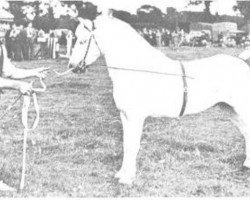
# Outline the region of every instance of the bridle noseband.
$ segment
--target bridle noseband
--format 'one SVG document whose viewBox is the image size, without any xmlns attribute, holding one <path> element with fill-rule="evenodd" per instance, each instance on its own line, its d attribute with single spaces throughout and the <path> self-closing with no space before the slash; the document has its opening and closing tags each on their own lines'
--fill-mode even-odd
<svg viewBox="0 0 250 200">
<path fill-rule="evenodd" d="M 72 71 L 72 72 L 80 74 L 83 73 L 85 73 L 86 70 L 88 66 L 87 66 L 85 61 L 86 61 L 87 56 L 89 52 L 92 39 L 94 39 L 94 36 L 92 32 L 87 42 L 88 43 L 87 46 L 83 59 L 80 62 Z M 88 28 L 87 30 L 89 30 Z"/>
<path fill-rule="evenodd" d="M 60 73 L 54 70 L 55 73 L 59 76 L 63 76 L 71 72 L 73 72 L 79 74 L 85 73 L 87 68 L 88 68 L 88 65 L 86 65 L 86 59 L 89 53 L 90 49 L 90 46 L 93 39 L 95 43 L 96 44 L 101 55 L 102 55 L 102 51 L 101 50 L 93 33 L 94 30 L 96 29 L 93 21 L 91 21 L 92 23 L 92 30 L 90 30 L 87 26 L 83 24 L 84 29 L 86 29 L 90 34 L 90 36 L 88 40 L 87 41 L 87 47 L 83 58 L 79 63 L 78 65 L 65 71 L 65 72 Z"/>
<path fill-rule="evenodd" d="M 99 46 L 93 33 L 94 30 L 96 29 L 93 21 L 91 21 L 92 23 L 92 30 L 90 30 L 87 26 L 83 24 L 83 26 L 90 34 L 90 36 L 87 42 L 87 47 L 83 58 L 79 63 L 72 71 L 72 72 L 77 73 L 85 73 L 85 72 L 88 67 L 89 66 L 85 64 L 87 63 L 85 62 L 89 52 L 91 43 L 92 41 L 93 40 L 97 46 L 101 54 L 102 54 L 102 52 Z"/>
</svg>

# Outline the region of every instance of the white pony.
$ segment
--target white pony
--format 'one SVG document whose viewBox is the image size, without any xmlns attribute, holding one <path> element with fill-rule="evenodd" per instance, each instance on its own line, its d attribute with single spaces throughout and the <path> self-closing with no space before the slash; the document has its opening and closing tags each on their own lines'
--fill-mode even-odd
<svg viewBox="0 0 250 200">
<path fill-rule="evenodd" d="M 140 140 L 144 121 L 147 116 L 159 116 L 178 117 L 183 104 L 183 94 L 185 90 L 183 80 L 183 71 L 180 62 L 171 59 L 167 57 L 162 53 L 151 46 L 128 24 L 114 17 L 111 15 L 99 15 L 94 22 L 81 19 L 76 31 L 77 40 L 69 61 L 69 67 L 76 69 L 82 64 L 89 65 L 95 61 L 102 53 L 106 60 L 108 71 L 113 83 L 113 95 L 116 105 L 120 112 L 124 132 L 123 141 L 123 151 L 124 149 L 123 162 L 120 171 L 115 175 L 121 183 L 132 184 L 136 174 L 136 159 L 140 146 Z M 242 131 L 245 135 L 246 147 L 246 159 L 244 165 L 250 168 L 250 75 L 249 66 L 242 60 L 249 58 L 250 54 L 244 53 L 242 59 L 235 57 L 221 54 L 207 58 L 191 61 L 181 62 L 185 69 L 188 95 L 188 100 L 184 114 L 190 114 L 202 111 L 210 107 L 219 102 L 225 102 L 232 106 L 238 114 L 245 126 L 240 126 Z"/>
</svg>

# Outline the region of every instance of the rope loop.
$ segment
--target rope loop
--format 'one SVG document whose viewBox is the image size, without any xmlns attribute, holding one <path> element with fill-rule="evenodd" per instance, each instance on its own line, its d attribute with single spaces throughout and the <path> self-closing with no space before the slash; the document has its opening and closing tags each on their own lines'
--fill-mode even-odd
<svg viewBox="0 0 250 200">
<path fill-rule="evenodd" d="M 33 130 L 37 127 L 39 121 L 40 115 L 40 109 L 38 104 L 37 97 L 36 93 L 43 92 L 47 91 L 46 90 L 46 86 L 42 79 L 40 77 L 40 83 L 42 87 L 40 88 L 33 88 L 32 86 L 32 93 L 29 95 L 23 95 L 22 117 L 22 123 L 24 127 L 23 149 L 22 170 L 21 176 L 20 187 L 19 185 L 20 190 L 23 190 L 25 184 L 25 180 L 26 162 L 26 155 L 27 143 L 27 139 L 28 131 Z M 36 113 L 36 117 L 31 127 L 32 128 L 29 128 L 28 121 L 28 115 L 31 99 L 32 97 Z M 34 82 L 30 83 L 33 84 L 33 83 Z"/>
<path fill-rule="evenodd" d="M 40 88 L 33 88 L 32 86 L 32 93 L 29 95 L 23 95 L 23 99 L 22 114 L 22 123 L 25 129 L 29 130 L 33 130 L 37 127 L 40 117 L 40 108 L 38 104 L 36 92 L 37 93 L 45 92 L 46 90 L 46 86 L 42 79 L 40 79 L 40 83 L 42 87 Z M 36 117 L 31 127 L 32 128 L 29 128 L 28 123 L 28 115 L 31 99 L 32 97 L 34 105 L 34 106 L 36 113 Z M 30 83 L 33 84 L 33 83 L 34 82 Z"/>
</svg>

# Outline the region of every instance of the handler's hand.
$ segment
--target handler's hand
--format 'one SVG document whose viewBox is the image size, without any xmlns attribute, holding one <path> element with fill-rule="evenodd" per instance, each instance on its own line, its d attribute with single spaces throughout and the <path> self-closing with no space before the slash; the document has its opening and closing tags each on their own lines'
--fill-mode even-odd
<svg viewBox="0 0 250 200">
<path fill-rule="evenodd" d="M 46 67 L 43 67 L 35 69 L 34 68 L 35 76 L 42 79 L 46 78 L 47 74 L 47 73 L 50 68 Z"/>
<path fill-rule="evenodd" d="M 32 88 L 32 84 L 24 82 L 21 82 L 19 85 L 19 90 L 22 94 L 29 95 L 30 95 L 33 89 Z"/>
</svg>

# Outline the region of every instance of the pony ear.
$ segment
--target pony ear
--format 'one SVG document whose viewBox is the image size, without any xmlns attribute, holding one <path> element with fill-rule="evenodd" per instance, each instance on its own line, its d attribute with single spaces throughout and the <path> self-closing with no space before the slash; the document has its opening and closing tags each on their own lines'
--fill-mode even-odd
<svg viewBox="0 0 250 200">
<path fill-rule="evenodd" d="M 93 30 L 93 25 L 92 21 L 88 19 L 84 19 L 80 17 L 78 17 L 78 22 L 79 20 L 80 24 L 82 24 L 88 28 L 89 30 Z"/>
<path fill-rule="evenodd" d="M 84 23 L 85 18 L 84 20 L 82 17 L 78 17 L 77 19 L 79 22 L 80 23 Z"/>
<path fill-rule="evenodd" d="M 101 12 L 102 15 L 110 17 L 113 17 L 113 14 L 114 10 L 109 8 L 104 8 L 106 9 L 102 9 Z"/>
</svg>

